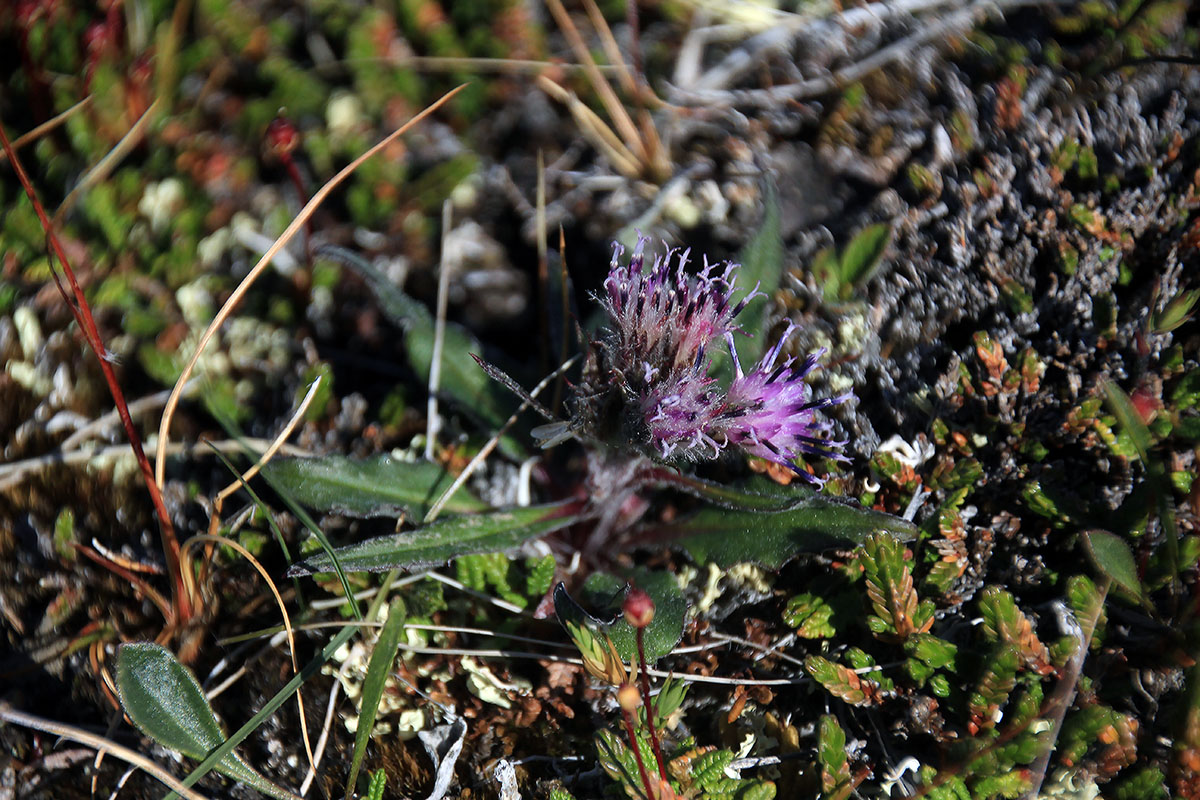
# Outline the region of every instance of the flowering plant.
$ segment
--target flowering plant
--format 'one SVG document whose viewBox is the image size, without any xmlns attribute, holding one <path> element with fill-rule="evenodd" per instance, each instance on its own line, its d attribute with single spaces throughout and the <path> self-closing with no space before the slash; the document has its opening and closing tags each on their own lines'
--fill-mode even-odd
<svg viewBox="0 0 1200 800">
<path fill-rule="evenodd" d="M 804 378 L 817 366 L 820 351 L 799 361 L 791 355 L 776 363 L 794 327 L 791 323 L 780 338 L 748 373 L 744 371 L 734 346 L 735 319 L 751 300 L 763 296 L 756 288 L 735 302 L 734 279 L 739 266 L 732 263 L 711 264 L 705 258 L 702 269 L 693 276 L 686 271 L 690 251 L 670 250 L 646 269 L 645 238 L 640 239 L 627 263 L 620 262 L 625 249 L 616 244 L 601 303 L 611 322 L 598 343 L 589 350 L 582 384 L 573 404 L 571 431 L 609 442 L 618 437 L 660 460 L 712 460 L 731 447 L 787 467 L 804 480 L 820 487 L 824 481 L 803 468 L 798 460 L 807 454 L 847 461 L 839 451 L 845 442 L 827 439 L 829 423 L 818 419 L 818 412 L 853 397 L 850 393 L 814 400 Z M 712 376 L 711 345 L 722 339 L 733 357 L 735 377 L 726 389 Z"/>
</svg>

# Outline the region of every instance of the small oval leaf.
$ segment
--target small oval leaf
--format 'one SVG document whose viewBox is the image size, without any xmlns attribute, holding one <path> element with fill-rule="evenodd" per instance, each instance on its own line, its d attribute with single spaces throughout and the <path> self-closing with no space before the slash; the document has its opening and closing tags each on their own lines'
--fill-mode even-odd
<svg viewBox="0 0 1200 800">
<path fill-rule="evenodd" d="M 226 740 L 219 724 L 199 685 L 189 670 L 180 663 L 170 651 L 155 643 L 139 642 L 122 645 L 117 654 L 116 685 L 123 709 L 138 728 L 161 745 L 197 760 L 201 760 Z M 294 800 L 297 796 L 268 782 L 231 751 L 215 765 L 218 771 L 267 795 L 284 800 Z"/>
<path fill-rule="evenodd" d="M 1140 601 L 1145 602 L 1145 595 L 1138 573 L 1135 559 L 1127 543 L 1119 537 L 1107 531 L 1093 530 L 1084 532 L 1082 536 L 1089 556 L 1098 570 L 1120 587 L 1133 595 Z"/>
<path fill-rule="evenodd" d="M 880 263 L 892 237 L 892 227 L 887 223 L 877 223 L 863 229 L 849 242 L 841 256 L 840 278 L 843 290 L 860 285 L 872 276 Z"/>
</svg>

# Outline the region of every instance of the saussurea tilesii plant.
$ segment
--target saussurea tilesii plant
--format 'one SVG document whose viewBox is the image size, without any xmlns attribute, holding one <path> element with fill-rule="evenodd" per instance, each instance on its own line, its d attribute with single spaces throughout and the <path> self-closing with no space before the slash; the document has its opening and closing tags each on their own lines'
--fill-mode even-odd
<svg viewBox="0 0 1200 800">
<path fill-rule="evenodd" d="M 852 398 L 852 392 L 815 400 L 805 378 L 816 367 L 823 350 L 801 359 L 790 356 L 776 363 L 795 326 L 790 323 L 779 339 L 748 372 L 743 369 L 734 346 L 734 333 L 745 334 L 734 320 L 752 299 L 763 296 L 756 288 L 735 301 L 736 263 L 705 263 L 695 275 L 686 270 L 691 250 L 669 250 L 646 266 L 645 237 L 640 238 L 627 263 L 622 263 L 624 248 L 616 243 L 600 302 L 611 323 L 590 349 L 568 426 L 569 432 L 611 444 L 623 440 L 660 461 L 714 460 L 731 447 L 784 466 L 818 488 L 825 482 L 802 466 L 803 456 L 819 456 L 847 462 L 840 450 L 846 443 L 828 438 L 830 423 L 817 417 L 821 411 Z M 712 375 L 711 346 L 721 339 L 732 354 L 735 376 L 727 388 Z"/>
</svg>

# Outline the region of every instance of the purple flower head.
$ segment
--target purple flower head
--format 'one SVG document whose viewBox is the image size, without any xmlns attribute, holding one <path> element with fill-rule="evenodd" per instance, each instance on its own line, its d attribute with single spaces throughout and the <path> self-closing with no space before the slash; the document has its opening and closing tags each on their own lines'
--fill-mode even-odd
<svg viewBox="0 0 1200 800">
<path fill-rule="evenodd" d="M 685 272 L 689 251 L 671 250 L 646 270 L 643 252 L 646 239 L 640 238 L 627 266 L 619 264 L 623 249 L 616 244 L 602 303 L 612 323 L 603 342 L 608 376 L 624 401 L 633 435 L 662 459 L 713 459 L 729 446 L 788 467 L 811 483 L 823 483 L 794 463 L 805 454 L 848 460 L 836 451 L 846 443 L 824 439 L 830 424 L 817 420 L 817 412 L 847 399 L 850 395 L 813 401 L 804 377 L 815 367 L 819 353 L 799 363 L 792 357 L 773 367 L 793 327 L 789 328 L 752 371 L 744 374 L 733 346 L 734 318 L 759 293 L 756 289 L 734 303 L 735 263 L 705 264 L 697 275 Z M 737 375 L 726 391 L 710 375 L 709 346 L 718 337 L 725 339 L 733 355 Z"/>
<path fill-rule="evenodd" d="M 805 454 L 826 457 L 845 462 L 849 460 L 837 450 L 845 445 L 846 441 L 833 441 L 823 437 L 831 425 L 816 419 L 816 412 L 849 399 L 852 393 L 810 401 L 810 389 L 803 379 L 813 370 L 824 351 L 809 355 L 801 362 L 790 356 L 777 366 L 773 365 L 795 326 L 790 324 L 777 343 L 767 351 L 751 372 L 744 374 L 731 338 L 727 338 L 737 374 L 727 393 L 725 410 L 720 419 L 719 428 L 728 442 L 751 454 L 788 467 L 805 480 L 820 485 L 824 482 L 796 466 L 795 461 Z"/>
<path fill-rule="evenodd" d="M 603 304 L 613 321 L 612 338 L 608 349 L 613 365 L 623 372 L 627 383 L 633 387 L 674 380 L 688 372 L 707 371 L 706 349 L 712 341 L 734 331 L 733 319 L 758 292 L 753 291 L 736 303 L 732 303 L 734 263 L 709 264 L 706 259 L 702 271 L 690 277 L 685 270 L 690 250 L 672 250 L 656 258 L 652 267 L 645 271 L 643 250 L 648 239 L 640 237 L 628 264 L 623 267 L 618 263 L 624 248 L 615 243 L 609 275 L 604 283 L 606 294 Z"/>
<path fill-rule="evenodd" d="M 640 411 L 652 447 L 663 459 L 678 458 L 689 460 L 717 457 L 724 445 L 724 441 L 713 438 L 712 432 L 718 421 L 723 403 L 723 394 L 714 381 L 698 370 L 670 381 L 660 382 L 653 386 L 641 400 Z"/>
</svg>

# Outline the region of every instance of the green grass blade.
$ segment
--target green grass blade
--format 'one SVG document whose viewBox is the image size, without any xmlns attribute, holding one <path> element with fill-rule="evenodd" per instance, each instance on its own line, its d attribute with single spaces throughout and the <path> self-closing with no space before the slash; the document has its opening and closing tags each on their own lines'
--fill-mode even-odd
<svg viewBox="0 0 1200 800">
<path fill-rule="evenodd" d="M 374 724 L 378 709 L 404 627 L 406 613 L 403 601 L 397 598 L 390 603 L 386 620 L 373 649 L 362 688 L 360 712 L 350 771 L 346 786 L 345 799 L 349 800 L 352 796 L 365 752 Z"/>
<path fill-rule="evenodd" d="M 361 620 L 362 616 L 358 603 L 354 598 L 354 593 L 343 568 L 339 562 L 335 549 L 316 523 L 304 510 L 285 487 L 276 484 L 270 476 L 264 473 L 260 473 L 272 488 L 280 497 L 297 518 L 317 539 L 330 561 L 330 571 L 336 573 L 344 591 L 346 601 L 356 619 Z M 289 570 L 289 578 L 293 574 Z"/>
<path fill-rule="evenodd" d="M 266 521 L 286 560 L 290 565 L 293 560 L 284 536 L 274 519 L 270 507 L 266 505 L 225 455 L 214 447 L 212 452 L 238 480 L 242 489 L 247 492 L 258 511 Z M 293 582 L 299 607 L 303 610 L 307 608 L 300 582 L 295 578 Z"/>
<path fill-rule="evenodd" d="M 361 620 L 362 616 L 348 580 L 333 554 L 333 547 L 329 540 L 312 519 L 300 506 L 286 487 L 279 485 L 265 471 L 260 473 L 289 509 L 317 539 L 323 549 L 329 554 L 333 561 L 333 571 L 337 574 L 344 590 L 346 599 L 356 619 Z M 232 419 L 213 410 L 214 415 L 230 437 L 242 444 L 246 454 L 253 460 L 257 460 L 257 454 L 245 443 L 244 438 Z"/>
</svg>

